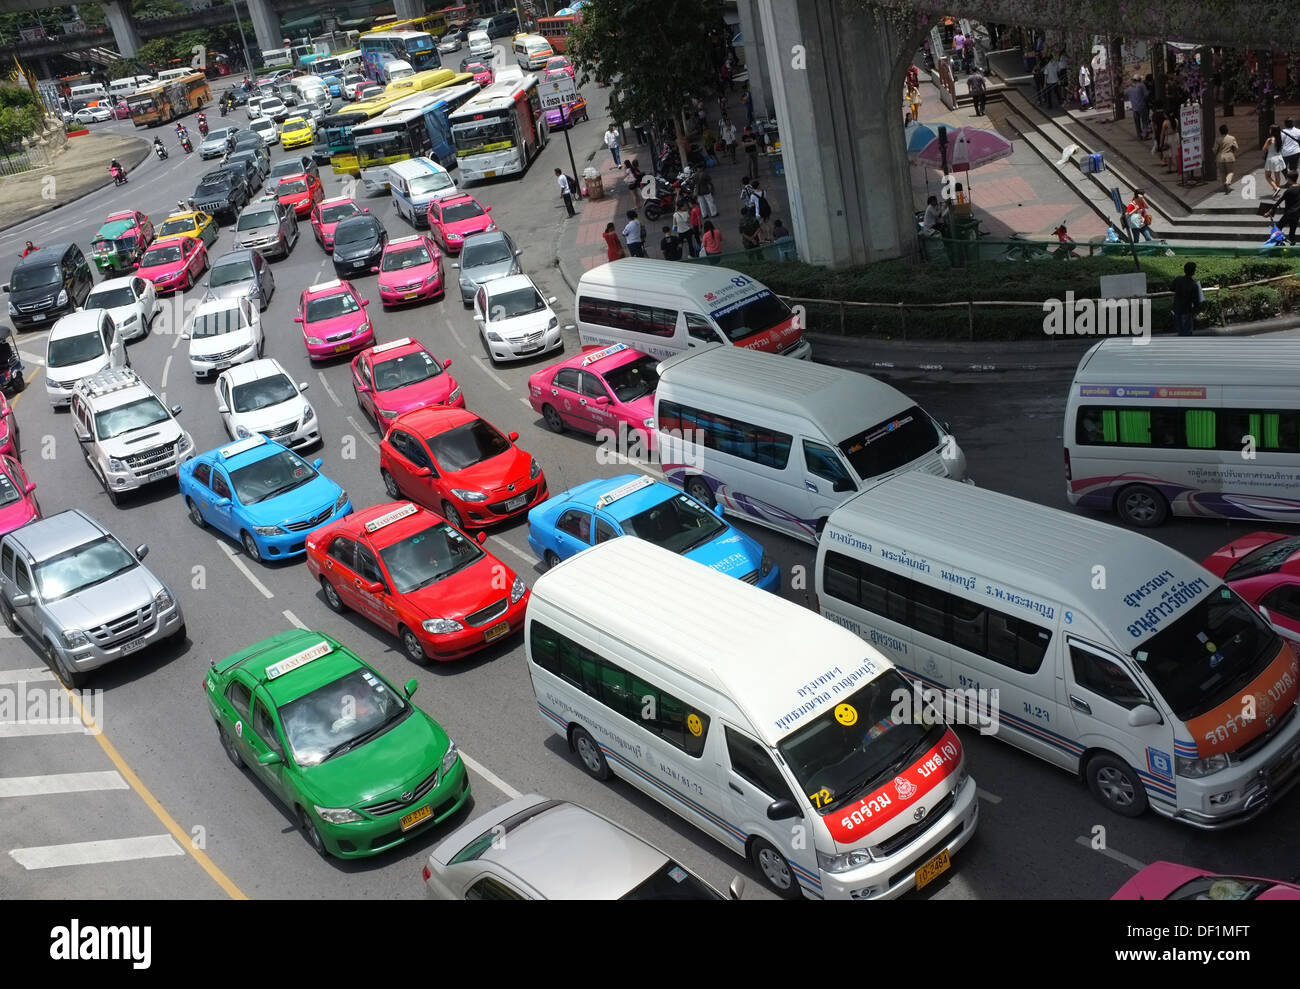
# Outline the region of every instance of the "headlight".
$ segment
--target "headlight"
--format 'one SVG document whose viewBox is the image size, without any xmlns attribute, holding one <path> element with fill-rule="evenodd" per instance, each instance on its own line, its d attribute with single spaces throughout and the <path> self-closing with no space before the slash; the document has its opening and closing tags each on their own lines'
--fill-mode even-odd
<svg viewBox="0 0 1300 989">
<path fill-rule="evenodd" d="M 308 404 L 302 419 L 304 425 L 315 418 L 314 408 L 309 404 Z"/>
<path fill-rule="evenodd" d="M 251 438 L 252 434 L 248 428 L 241 424 L 236 427 L 236 437 L 239 439 Z"/>
<path fill-rule="evenodd" d="M 535 479 L 540 474 L 541 469 L 539 464 L 534 457 L 530 463 L 529 475 L 530 479 Z"/>
<path fill-rule="evenodd" d="M 446 236 L 449 241 L 460 241 L 464 239 L 463 235 L 457 233 L 451 232 L 447 232 Z"/>
<path fill-rule="evenodd" d="M 316 811 L 323 821 L 333 824 L 341 824 L 361 822 L 365 819 L 350 808 L 326 808 L 315 806 Z"/>
<path fill-rule="evenodd" d="M 458 750 L 454 740 L 449 739 L 449 743 L 448 748 L 442 759 L 440 767 L 440 774 L 444 775 L 452 769 L 459 758 Z"/>
<path fill-rule="evenodd" d="M 871 863 L 871 856 L 868 850 L 864 848 L 837 855 L 832 855 L 818 851 L 816 855 L 819 868 L 824 871 L 832 873 L 841 873 Z"/>
<path fill-rule="evenodd" d="M 552 316 L 547 325 L 547 330 L 555 329 L 559 324 L 558 317 Z"/>
<path fill-rule="evenodd" d="M 449 404 L 454 403 L 461 398 L 462 390 L 460 386 L 458 386 L 449 394 L 447 401 Z"/>
<path fill-rule="evenodd" d="M 194 442 L 192 436 L 187 432 L 182 432 L 179 443 L 179 450 L 182 451 L 190 450 L 194 448 Z"/>
<path fill-rule="evenodd" d="M 335 502 L 333 511 L 337 512 L 342 510 L 348 502 L 348 496 L 346 490 L 342 490 Z"/>
<path fill-rule="evenodd" d="M 472 490 L 452 488 L 451 490 L 454 495 L 462 500 L 469 502 L 482 502 L 487 500 L 487 495 L 482 492 Z"/>
<path fill-rule="evenodd" d="M 771 571 L 773 567 L 773 563 L 767 553 L 763 551 L 760 567 L 760 572 L 762 576 L 766 577 Z"/>
<path fill-rule="evenodd" d="M 380 415 L 386 419 L 395 419 L 399 414 L 399 412 L 395 410 L 380 410 Z"/>
<path fill-rule="evenodd" d="M 86 632 L 74 629 L 72 630 L 63 630 L 61 633 L 65 646 L 69 648 L 75 648 L 89 644 L 90 640 Z"/>
<path fill-rule="evenodd" d="M 644 427 L 648 430 L 654 430 L 656 427 L 656 420 L 652 417 L 648 417 L 643 420 Z"/>
<path fill-rule="evenodd" d="M 62 289 L 57 299 L 57 305 L 62 306 L 68 301 L 68 295 L 66 289 Z"/>
<path fill-rule="evenodd" d="M 446 634 L 463 630 L 463 626 L 458 621 L 440 618 L 433 618 L 427 620 L 422 623 L 424 630 L 434 634 Z"/>
<path fill-rule="evenodd" d="M 19 311 L 13 302 L 9 302 L 9 311 L 10 315 L 18 315 Z"/>
<path fill-rule="evenodd" d="M 504 343 L 502 337 L 494 331 L 488 331 L 486 335 L 490 342 Z"/>
<path fill-rule="evenodd" d="M 113 458 L 108 458 L 108 469 L 113 472 L 125 472 L 129 469 L 124 461 Z"/>
<path fill-rule="evenodd" d="M 1187 778 L 1202 778 L 1226 769 L 1232 763 L 1228 754 L 1220 753 L 1207 758 L 1195 759 L 1176 757 L 1176 775 Z"/>
<path fill-rule="evenodd" d="M 424 285 L 431 285 L 436 283 L 442 278 L 439 272 L 436 271 L 424 279 Z"/>
<path fill-rule="evenodd" d="M 256 534 L 264 536 L 274 536 L 279 534 L 283 531 L 277 526 L 253 526 L 253 530 Z"/>
<path fill-rule="evenodd" d="M 163 588 L 155 595 L 154 602 L 157 607 L 161 609 L 171 608 L 175 601 L 167 589 Z"/>
<path fill-rule="evenodd" d="M 323 341 L 317 337 L 308 336 L 306 339 L 306 343 L 311 346 L 318 346 L 323 345 Z"/>
<path fill-rule="evenodd" d="M 359 336 L 372 331 L 372 324 L 368 321 L 361 324 L 355 332 Z"/>
<path fill-rule="evenodd" d="M 130 325 L 138 320 L 138 314 L 132 313 L 123 321 L 123 325 Z"/>
<path fill-rule="evenodd" d="M 484 232 L 490 232 L 494 231 L 498 229 L 495 223 L 491 223 L 486 227 Z"/>
<path fill-rule="evenodd" d="M 512 585 L 510 599 L 511 604 L 516 603 L 524 594 L 528 590 L 524 581 L 521 577 L 516 577 Z"/>
</svg>

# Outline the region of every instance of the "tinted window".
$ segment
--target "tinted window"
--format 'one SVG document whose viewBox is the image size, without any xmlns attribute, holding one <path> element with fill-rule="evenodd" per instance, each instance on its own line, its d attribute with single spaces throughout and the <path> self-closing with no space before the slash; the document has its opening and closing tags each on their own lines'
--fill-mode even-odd
<svg viewBox="0 0 1300 989">
<path fill-rule="evenodd" d="M 665 401 L 659 404 L 659 428 L 668 431 L 692 430 L 685 435 L 688 442 L 702 442 L 705 447 L 779 470 L 784 469 L 788 462 L 793 436 L 696 408 Z"/>
<path fill-rule="evenodd" d="M 916 405 L 890 419 L 875 425 L 841 442 L 839 448 L 859 477 L 865 479 L 890 472 L 903 467 L 937 448 L 942 436 L 931 418 Z"/>
<path fill-rule="evenodd" d="M 1072 644 L 1070 649 L 1072 666 L 1075 680 L 1078 685 L 1127 709 L 1149 702 L 1144 692 L 1138 688 L 1129 674 L 1115 662 Z"/>
<path fill-rule="evenodd" d="M 678 312 L 670 309 L 648 306 L 589 296 L 583 296 L 578 299 L 578 319 L 583 322 L 634 332 L 663 337 L 672 337 L 676 331 Z"/>
<path fill-rule="evenodd" d="M 1218 409 L 1167 407 L 1108 407 L 1091 405 L 1080 407 L 1077 413 L 1075 442 L 1080 445 L 1183 449 L 1223 450 L 1240 453 L 1249 441 L 1256 450 L 1290 453 L 1300 452 L 1300 412 L 1283 409 Z"/>
<path fill-rule="evenodd" d="M 237 712 L 245 718 L 249 715 L 251 704 L 251 692 L 246 685 L 238 681 L 232 681 L 226 691 L 226 698 Z"/>
<path fill-rule="evenodd" d="M 794 799 L 788 787 L 765 747 L 753 739 L 727 726 L 725 730 L 727 749 L 733 771 L 774 799 Z"/>
</svg>

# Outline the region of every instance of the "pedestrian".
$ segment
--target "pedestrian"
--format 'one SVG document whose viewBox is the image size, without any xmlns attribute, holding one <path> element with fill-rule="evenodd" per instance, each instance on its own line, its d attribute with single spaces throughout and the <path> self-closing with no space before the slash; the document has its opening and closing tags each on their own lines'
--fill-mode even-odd
<svg viewBox="0 0 1300 989">
<path fill-rule="evenodd" d="M 942 237 L 946 231 L 946 210 L 940 203 L 937 196 L 932 195 L 927 198 L 927 204 L 921 224 L 921 235 L 927 237 Z"/>
<path fill-rule="evenodd" d="M 724 98 L 722 94 L 731 90 L 732 86 L 731 69 L 729 60 L 724 62 L 719 70 L 720 92 L 720 101 Z"/>
<path fill-rule="evenodd" d="M 1194 329 L 1194 314 L 1203 304 L 1203 296 L 1200 284 L 1193 279 L 1197 268 L 1196 262 L 1187 262 L 1183 268 L 1184 274 L 1173 279 L 1171 286 L 1173 294 L 1172 312 L 1176 331 L 1181 336 L 1191 336 Z"/>
<path fill-rule="evenodd" d="M 670 226 L 664 226 L 660 246 L 662 257 L 666 260 L 679 262 L 682 258 L 682 249 L 680 240 Z"/>
<path fill-rule="evenodd" d="M 724 59 L 723 70 L 723 80 L 725 84 L 726 92 L 729 93 L 734 90 L 734 77 L 735 71 L 733 58 L 729 55 Z"/>
<path fill-rule="evenodd" d="M 731 164 L 735 164 L 737 160 L 737 129 L 728 116 L 724 116 L 720 130 L 720 138 L 724 143 Z"/>
<path fill-rule="evenodd" d="M 919 86 L 919 68 L 913 63 L 908 66 L 906 74 L 906 86 Z"/>
<path fill-rule="evenodd" d="M 755 120 L 753 104 L 753 97 L 748 85 L 746 83 L 742 95 L 742 104 L 745 110 L 747 124 L 752 125 Z"/>
<path fill-rule="evenodd" d="M 767 226 L 772 213 L 771 205 L 767 198 L 766 193 L 761 187 L 760 181 L 755 177 L 751 187 L 752 192 L 751 205 L 755 212 L 762 233 L 766 239 L 768 231 Z"/>
<path fill-rule="evenodd" d="M 788 260 L 796 257 L 793 238 L 780 219 L 774 219 L 772 229 L 772 243 L 777 249 L 777 260 Z"/>
<path fill-rule="evenodd" d="M 694 257 L 699 253 L 692 237 L 689 206 L 684 199 L 678 199 L 672 218 L 673 228 L 678 238 L 682 241 Z"/>
<path fill-rule="evenodd" d="M 1045 65 L 1041 57 L 1037 57 L 1032 70 L 1032 75 L 1035 87 L 1035 96 L 1036 102 L 1039 106 L 1043 106 L 1047 98 L 1047 89 Z"/>
<path fill-rule="evenodd" d="M 1279 191 L 1286 172 L 1285 160 L 1281 153 L 1283 139 L 1279 126 L 1273 125 L 1263 147 L 1263 151 L 1265 155 L 1265 177 L 1274 191 Z"/>
<path fill-rule="evenodd" d="M 1276 224 L 1280 228 L 1285 224 L 1288 228 L 1288 237 L 1291 244 L 1296 244 L 1297 226 L 1300 222 L 1300 175 L 1294 170 L 1287 172 L 1287 183 L 1282 192 L 1280 203 L 1282 210 L 1282 215 Z"/>
<path fill-rule="evenodd" d="M 1078 82 L 1079 100 L 1081 108 L 1087 108 L 1091 104 L 1093 97 L 1091 86 L 1091 74 L 1087 62 L 1083 62 L 1080 67 L 1078 77 Z"/>
<path fill-rule="evenodd" d="M 954 58 L 953 61 L 955 67 L 960 68 L 964 63 L 967 40 L 960 30 L 957 30 L 953 37 Z"/>
<path fill-rule="evenodd" d="M 723 235 L 719 229 L 715 228 L 711 221 L 706 221 L 703 228 L 702 245 L 705 257 L 715 259 L 710 262 L 715 265 L 719 263 L 719 259 L 722 252 Z"/>
<path fill-rule="evenodd" d="M 569 216 L 576 215 L 572 201 L 572 192 L 568 177 L 563 174 L 561 168 L 555 168 L 554 170 L 557 180 L 557 184 L 560 190 L 563 202 Z"/>
<path fill-rule="evenodd" d="M 701 238 L 701 231 L 703 216 L 698 200 L 692 199 L 690 202 L 690 208 L 689 212 L 691 227 L 691 236 L 694 247 L 693 256 L 698 256 L 700 248 Z"/>
<path fill-rule="evenodd" d="M 1224 194 L 1229 193 L 1235 176 L 1235 163 L 1238 144 L 1235 137 L 1231 135 L 1227 123 L 1219 126 L 1219 135 L 1213 147 L 1213 152 L 1217 168 L 1222 179 Z"/>
<path fill-rule="evenodd" d="M 1046 88 L 1047 109 L 1052 109 L 1056 98 L 1060 96 L 1060 66 L 1055 58 L 1050 58 L 1044 69 Z"/>
<path fill-rule="evenodd" d="M 709 171 L 704 171 L 700 176 L 696 189 L 702 212 L 705 218 L 719 216 L 714 199 L 714 184 Z"/>
<path fill-rule="evenodd" d="M 745 176 L 742 180 L 742 187 L 739 195 L 741 211 L 754 207 L 752 181 L 754 180 L 749 176 Z"/>
<path fill-rule="evenodd" d="M 1131 108 L 1138 140 L 1144 140 L 1147 134 L 1148 92 L 1144 84 L 1139 76 L 1133 75 L 1131 83 L 1127 90 L 1127 95 Z"/>
<path fill-rule="evenodd" d="M 618 132 L 616 125 L 611 123 L 603 138 L 605 145 L 610 151 L 613 162 L 613 167 L 617 168 L 621 165 L 619 149 L 620 144 Z"/>
<path fill-rule="evenodd" d="M 634 124 L 634 128 L 637 138 L 638 144 L 642 145 L 646 145 L 650 144 L 649 126 L 647 122 L 644 121 Z"/>
<path fill-rule="evenodd" d="M 627 210 L 626 215 L 628 221 L 623 230 L 623 237 L 627 245 L 628 253 L 633 257 L 646 257 L 644 245 L 645 229 L 635 210 Z"/>
<path fill-rule="evenodd" d="M 759 260 L 757 252 L 761 245 L 760 226 L 753 210 L 748 208 L 742 214 L 739 225 L 739 231 L 743 248 L 750 252 L 751 259 Z"/>
<path fill-rule="evenodd" d="M 25 258 L 30 254 L 38 249 L 31 240 L 27 240 L 21 257 Z"/>
<path fill-rule="evenodd" d="M 906 102 L 910 109 L 911 118 L 914 122 L 919 121 L 919 115 L 922 102 L 919 86 L 909 85 L 906 90 Z"/>
<path fill-rule="evenodd" d="M 750 175 L 755 176 L 759 174 L 757 138 L 751 126 L 746 125 L 742 139 L 742 144 L 748 159 L 748 171 Z"/>
<path fill-rule="evenodd" d="M 1294 118 L 1287 117 L 1281 132 L 1282 139 L 1281 152 L 1288 173 L 1297 171 L 1300 167 L 1300 128 L 1296 127 Z"/>
<path fill-rule="evenodd" d="M 1151 229 L 1152 216 L 1143 189 L 1134 189 L 1133 199 L 1126 205 L 1126 220 L 1131 232 L 1131 238 L 1135 243 L 1139 234 L 1147 241 L 1153 240 L 1153 235 Z"/>
<path fill-rule="evenodd" d="M 966 44 L 963 53 L 963 69 L 968 74 L 972 71 L 975 66 L 975 55 L 976 51 L 974 37 L 967 37 Z"/>
<path fill-rule="evenodd" d="M 967 80 L 968 90 L 972 96 L 976 116 L 983 115 L 987 98 L 986 91 L 987 82 L 985 77 L 976 67 L 969 75 Z"/>
<path fill-rule="evenodd" d="M 604 232 L 603 237 L 607 245 L 607 261 L 611 262 L 627 256 L 624 250 L 613 222 L 608 222 Z"/>
</svg>

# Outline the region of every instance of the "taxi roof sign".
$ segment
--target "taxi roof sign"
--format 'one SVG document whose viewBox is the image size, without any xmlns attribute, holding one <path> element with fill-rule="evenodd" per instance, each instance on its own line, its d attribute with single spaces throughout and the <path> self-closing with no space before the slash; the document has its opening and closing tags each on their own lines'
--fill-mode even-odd
<svg viewBox="0 0 1300 989">
<path fill-rule="evenodd" d="M 268 681 L 283 675 L 331 652 L 333 647 L 329 642 L 323 640 L 315 645 L 299 652 L 266 668 L 266 677 Z"/>
<path fill-rule="evenodd" d="M 394 510 L 369 521 L 365 524 L 365 528 L 368 533 L 372 533 L 392 523 L 416 513 L 420 510 L 413 503 L 409 502 Z"/>
<path fill-rule="evenodd" d="M 585 367 L 615 353 L 628 349 L 628 345 L 624 343 L 620 343 L 612 345 L 601 350 L 590 354 L 583 358 L 580 366 Z"/>
<path fill-rule="evenodd" d="M 376 354 L 382 353 L 400 346 L 411 345 L 414 341 L 409 337 L 404 337 L 398 339 L 374 346 L 372 352 Z"/>
<path fill-rule="evenodd" d="M 241 440 L 220 449 L 219 453 L 222 459 L 227 459 L 262 445 L 267 441 L 260 433 L 251 437 Z"/>
<path fill-rule="evenodd" d="M 596 508 L 603 508 L 617 500 L 641 490 L 655 483 L 653 479 L 646 476 L 642 476 L 615 489 L 604 494 L 597 500 Z"/>
<path fill-rule="evenodd" d="M 342 286 L 342 282 L 338 279 L 333 279 L 328 281 L 312 285 L 308 290 L 313 292 L 334 289 Z"/>
</svg>

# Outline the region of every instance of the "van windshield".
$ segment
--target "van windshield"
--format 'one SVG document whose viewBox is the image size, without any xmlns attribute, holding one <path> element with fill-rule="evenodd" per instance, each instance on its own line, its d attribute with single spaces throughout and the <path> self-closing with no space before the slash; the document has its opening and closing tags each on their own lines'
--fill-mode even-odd
<svg viewBox="0 0 1300 989">
<path fill-rule="evenodd" d="M 747 299 L 735 306 L 711 313 L 713 319 L 729 340 L 734 343 L 788 321 L 792 318 L 792 311 L 780 298 L 768 290 Z"/>
<path fill-rule="evenodd" d="M 864 480 L 899 469 L 935 449 L 943 439 L 931 417 L 917 406 L 913 406 L 890 419 L 872 426 L 838 444 L 839 448 L 860 478 Z"/>
<path fill-rule="evenodd" d="M 892 668 L 778 743 L 777 747 L 806 794 L 829 792 L 829 803 L 823 798 L 818 810 L 824 816 L 888 782 L 944 736 L 945 723 L 928 711 L 919 722 L 910 716 L 915 705 L 913 688 Z M 846 726 L 835 715 L 845 703 L 858 714 L 852 725 Z"/>
<path fill-rule="evenodd" d="M 60 267 L 56 259 L 46 264 L 27 265 L 15 268 L 12 274 L 11 283 L 12 290 L 18 292 L 41 287 L 53 286 L 60 282 Z"/>
<path fill-rule="evenodd" d="M 1185 722 L 1209 711 L 1240 692 L 1260 674 L 1277 655 L 1281 641 L 1259 615 L 1225 585 L 1221 585 L 1166 628 L 1145 641 L 1131 654 L 1168 704 L 1176 717 Z"/>
</svg>

